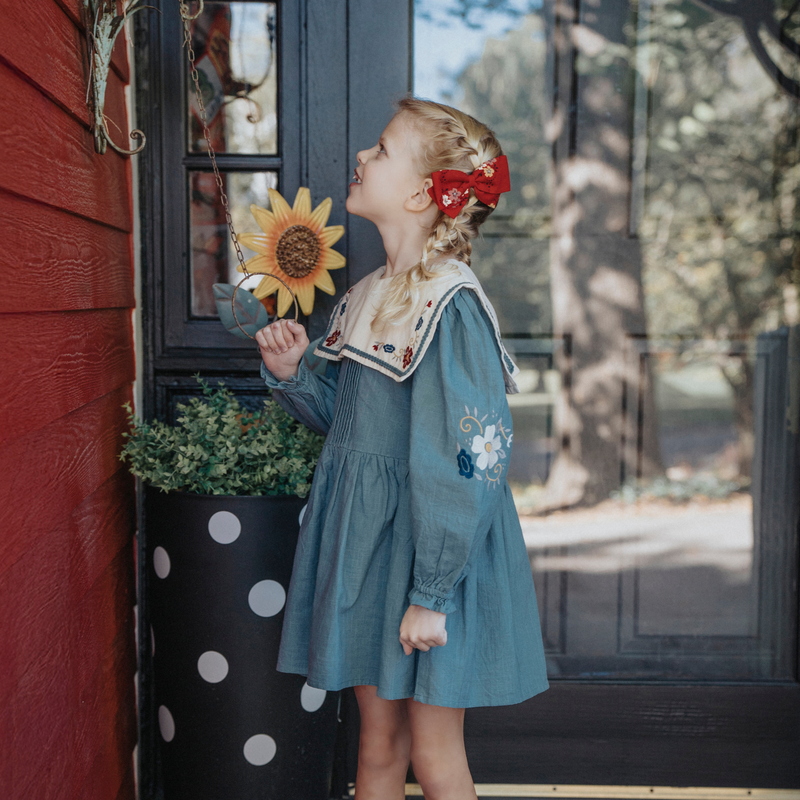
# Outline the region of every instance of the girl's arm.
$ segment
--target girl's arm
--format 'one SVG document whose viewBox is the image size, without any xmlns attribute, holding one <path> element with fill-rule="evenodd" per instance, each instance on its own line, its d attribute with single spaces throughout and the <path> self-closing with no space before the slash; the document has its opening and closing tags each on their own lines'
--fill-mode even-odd
<svg viewBox="0 0 800 800">
<path fill-rule="evenodd" d="M 291 321 L 282 320 L 259 331 L 256 335 L 262 357 L 261 374 L 267 386 L 272 389 L 272 395 L 276 402 L 293 417 L 318 433 L 327 434 L 333 417 L 340 362 L 314 357 L 313 351 L 319 340 L 310 343 L 302 326 Z"/>
<path fill-rule="evenodd" d="M 454 598 L 457 586 L 469 571 L 469 559 L 485 538 L 498 503 L 503 496 L 513 429 L 506 399 L 499 348 L 491 324 L 474 291 L 462 287 L 445 307 L 433 339 L 412 378 L 410 459 L 409 474 L 415 555 L 413 585 L 407 596 L 411 604 L 446 613 L 456 610 Z"/>
</svg>

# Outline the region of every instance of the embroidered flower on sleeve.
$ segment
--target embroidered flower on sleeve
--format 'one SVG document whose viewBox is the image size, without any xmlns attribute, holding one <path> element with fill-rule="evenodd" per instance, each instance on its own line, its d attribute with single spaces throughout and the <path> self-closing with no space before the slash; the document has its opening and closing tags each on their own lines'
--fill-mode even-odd
<svg viewBox="0 0 800 800">
<path fill-rule="evenodd" d="M 478 408 L 474 408 L 472 412 L 465 406 L 466 415 L 461 418 L 459 425 L 460 430 L 472 438 L 465 447 L 457 441 L 459 474 L 468 477 L 475 477 L 477 481 L 486 482 L 486 486 L 496 488 L 504 472 L 506 459 L 508 454 L 502 442 L 510 449 L 512 433 L 506 430 L 501 417 L 495 416 L 493 423 L 483 426 L 490 414 L 485 414 L 479 418 Z M 469 458 L 470 474 L 464 475 L 467 461 Z M 467 446 L 476 457 L 474 463 L 466 448 Z"/>
<path fill-rule="evenodd" d="M 333 333 L 326 338 L 325 343 L 326 346 L 332 346 L 339 338 L 341 334 L 340 329 L 336 329 Z"/>
<path fill-rule="evenodd" d="M 420 317 L 415 327 L 415 331 L 418 330 L 419 330 L 423 323 L 423 317 Z"/>
<path fill-rule="evenodd" d="M 391 344 L 384 344 L 383 346 L 383 350 L 388 353 L 390 353 L 394 352 L 395 348 L 395 346 Z"/>
<path fill-rule="evenodd" d="M 458 452 L 457 460 L 460 475 L 466 478 L 472 478 L 474 473 L 474 466 L 470 454 L 466 452 L 462 447 L 459 453 Z"/>
<path fill-rule="evenodd" d="M 497 463 L 499 456 L 498 452 L 501 448 L 501 440 L 499 435 L 495 436 L 495 425 L 490 425 L 485 428 L 484 435 L 476 434 L 472 442 L 472 452 L 478 454 L 476 464 L 479 469 L 491 468 Z"/>
<path fill-rule="evenodd" d="M 347 302 L 344 302 L 340 308 L 340 317 L 343 313 L 344 314 L 347 304 Z"/>
<path fill-rule="evenodd" d="M 410 364 L 412 357 L 413 353 L 413 349 L 409 346 L 408 348 L 407 346 L 403 355 L 402 368 L 404 369 Z"/>
</svg>

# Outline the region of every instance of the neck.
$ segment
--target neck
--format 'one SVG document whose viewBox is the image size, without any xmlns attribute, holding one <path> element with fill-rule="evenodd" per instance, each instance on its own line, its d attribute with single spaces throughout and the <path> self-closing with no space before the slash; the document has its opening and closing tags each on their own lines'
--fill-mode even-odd
<svg viewBox="0 0 800 800">
<path fill-rule="evenodd" d="M 420 260 L 429 233 L 419 224 L 418 219 L 414 218 L 405 224 L 399 225 L 378 225 L 386 255 L 386 269 L 383 277 L 389 279 L 415 266 Z"/>
</svg>

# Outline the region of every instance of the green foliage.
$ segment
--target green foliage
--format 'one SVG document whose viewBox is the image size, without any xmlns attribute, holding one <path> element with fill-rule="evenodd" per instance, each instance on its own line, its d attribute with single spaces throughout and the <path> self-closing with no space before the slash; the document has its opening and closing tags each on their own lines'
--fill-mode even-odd
<svg viewBox="0 0 800 800">
<path fill-rule="evenodd" d="M 711 499 L 722 499 L 747 488 L 747 481 L 725 480 L 711 473 L 699 473 L 684 480 L 674 480 L 661 476 L 648 482 L 628 482 L 620 489 L 610 493 L 610 498 L 627 503 L 633 503 L 641 499 L 667 499 L 678 502 L 685 502 L 699 496 Z"/>
<path fill-rule="evenodd" d="M 296 495 L 303 498 L 309 493 L 311 478 L 325 438 L 296 421 L 273 400 L 265 400 L 263 409 L 258 412 L 247 411 L 221 381 L 215 390 L 197 375 L 196 379 L 202 387 L 204 398 L 193 398 L 186 404 L 178 404 L 179 417 L 174 427 L 158 421 L 147 424 L 134 415 L 129 403 L 125 404 L 131 431 L 123 434 L 127 439 L 119 458 L 128 463 L 131 472 L 147 483 L 162 490 L 215 495 Z"/>
</svg>

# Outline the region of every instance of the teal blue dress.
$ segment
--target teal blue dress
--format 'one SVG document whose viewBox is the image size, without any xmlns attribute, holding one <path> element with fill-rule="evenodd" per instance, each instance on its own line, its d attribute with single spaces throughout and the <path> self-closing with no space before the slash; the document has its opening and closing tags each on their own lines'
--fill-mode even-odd
<svg viewBox="0 0 800 800">
<path fill-rule="evenodd" d="M 375 685 L 378 696 L 388 699 L 412 698 L 428 704 L 457 708 L 517 704 L 548 688 L 539 616 L 530 565 L 511 491 L 505 477 L 513 436 L 498 346 L 489 318 L 472 290 L 461 288 L 448 301 L 430 345 L 413 373 L 401 382 L 347 357 L 337 362 L 313 356 L 314 341 L 306 351 L 295 376 L 280 382 L 262 365 L 261 373 L 275 400 L 294 417 L 327 437 L 316 467 L 302 522 L 286 604 L 277 670 L 305 675 L 309 686 L 330 691 L 356 685 Z M 447 644 L 406 655 L 399 640 L 399 625 L 410 603 L 446 613 Z"/>
</svg>

